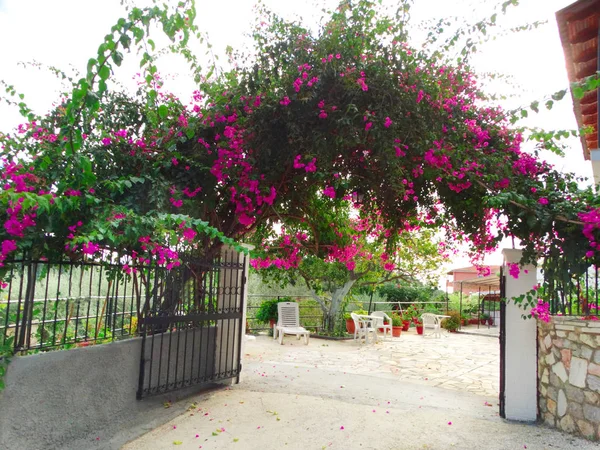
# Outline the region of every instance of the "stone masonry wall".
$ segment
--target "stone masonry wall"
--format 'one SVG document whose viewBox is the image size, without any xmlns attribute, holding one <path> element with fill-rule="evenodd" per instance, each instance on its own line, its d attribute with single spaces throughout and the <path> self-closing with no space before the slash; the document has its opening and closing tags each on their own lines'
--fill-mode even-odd
<svg viewBox="0 0 600 450">
<path fill-rule="evenodd" d="M 553 316 L 548 324 L 538 321 L 538 378 L 539 412 L 540 417 L 546 424 L 569 433 L 576 434 L 592 440 L 600 440 L 600 321 L 581 320 L 581 318 Z"/>
</svg>

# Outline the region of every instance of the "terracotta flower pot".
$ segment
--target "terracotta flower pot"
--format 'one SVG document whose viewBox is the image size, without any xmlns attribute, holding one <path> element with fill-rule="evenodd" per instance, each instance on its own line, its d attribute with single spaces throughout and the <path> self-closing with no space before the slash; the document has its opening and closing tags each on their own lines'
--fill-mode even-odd
<svg viewBox="0 0 600 450">
<path fill-rule="evenodd" d="M 485 325 L 487 321 L 487 319 L 480 319 L 480 323 L 481 325 Z"/>
<path fill-rule="evenodd" d="M 479 319 L 473 318 L 472 318 L 468 320 L 468 324 L 473 325 L 477 325 L 479 323 Z"/>
<path fill-rule="evenodd" d="M 395 337 L 400 337 L 401 335 L 401 331 L 403 331 L 403 327 L 396 326 L 392 326 L 392 336 Z"/>
<path fill-rule="evenodd" d="M 494 320 L 493 318 L 489 318 L 488 321 L 488 325 L 493 326 L 494 324 Z"/>
<path fill-rule="evenodd" d="M 347 333 L 352 334 L 356 333 L 355 332 L 355 325 L 353 320 L 351 319 L 347 319 L 346 322 L 346 327 Z"/>
<path fill-rule="evenodd" d="M 410 321 L 406 320 L 408 321 L 403 321 L 402 331 L 408 331 L 410 326 Z"/>
<path fill-rule="evenodd" d="M 424 329 L 422 323 L 421 325 L 417 325 L 416 328 L 418 335 L 422 335 L 424 331 Z"/>
</svg>

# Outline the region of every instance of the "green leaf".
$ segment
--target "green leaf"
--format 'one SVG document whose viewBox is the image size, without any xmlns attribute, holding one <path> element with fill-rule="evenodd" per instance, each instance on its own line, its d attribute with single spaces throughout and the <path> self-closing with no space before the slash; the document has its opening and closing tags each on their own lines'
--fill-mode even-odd
<svg viewBox="0 0 600 450">
<path fill-rule="evenodd" d="M 103 65 L 99 70 L 98 75 L 100 76 L 101 80 L 105 80 L 109 78 L 110 76 L 110 70 L 108 66 L 107 65 Z"/>
<path fill-rule="evenodd" d="M 158 109 L 158 113 L 161 119 L 163 119 L 167 117 L 168 115 L 168 107 L 165 105 L 160 105 Z"/>
<path fill-rule="evenodd" d="M 116 66 L 120 66 L 122 62 L 123 58 L 123 54 L 121 52 L 115 51 L 112 55 L 112 59 Z"/>
</svg>

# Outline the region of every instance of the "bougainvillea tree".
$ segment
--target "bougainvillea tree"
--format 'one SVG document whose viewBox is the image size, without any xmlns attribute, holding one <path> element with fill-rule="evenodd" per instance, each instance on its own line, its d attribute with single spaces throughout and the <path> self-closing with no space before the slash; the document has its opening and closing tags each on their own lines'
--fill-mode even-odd
<svg viewBox="0 0 600 450">
<path fill-rule="evenodd" d="M 386 234 L 377 219 L 352 217 L 354 205 L 350 197 L 336 207 L 332 197 L 325 194 L 302 206 L 303 214 L 296 219 L 280 217 L 280 222 L 285 224 L 284 228 L 259 226 L 252 239 L 261 247 L 255 253 L 259 255 L 251 260 L 251 265 L 262 277 L 265 282 L 282 286 L 299 283 L 306 287 L 321 308 L 325 322 L 331 332 L 340 317 L 346 296 L 353 288 L 363 289 L 392 281 L 409 283 L 419 281 L 435 284 L 439 276 L 439 270 L 446 256 L 446 250 L 432 229 L 425 228 L 421 229 L 417 226 L 401 234 L 393 253 L 386 252 Z"/>
<path fill-rule="evenodd" d="M 259 261 L 276 261 L 282 268 L 293 267 L 305 240 L 292 236 L 298 252 L 268 240 L 270 230 L 283 226 L 282 240 L 292 231 L 306 233 L 309 244 L 322 246 L 326 260 L 344 265 L 349 272 L 361 253 L 349 250 L 350 242 L 334 236 L 325 240 L 305 226 L 313 205 L 321 201 L 334 211 L 353 205 L 354 223 L 366 223 L 361 240 L 376 240 L 391 261 L 395 261 L 408 233 L 418 227 L 444 230 L 447 246 L 458 241 L 468 241 L 475 256 L 493 250 L 505 235 L 521 239 L 529 259 L 572 251 L 573 258 L 595 257 L 600 247 L 600 200 L 589 190 L 579 192 L 575 178 L 561 173 L 523 149 L 523 137 L 499 106 L 491 105 L 465 61 L 450 60 L 439 48 L 412 48 L 406 27 L 410 1 L 401 2 L 397 12 L 388 15 L 376 2 L 343 0 L 316 31 L 262 10 L 253 33 L 255 45 L 250 54 L 230 52 L 232 70 L 199 78 L 199 85 L 189 103 L 163 91 L 145 27 L 156 21 L 174 42 L 172 48 L 186 57 L 197 74 L 202 72 L 185 44 L 195 32 L 193 3 L 170 10 L 166 7 L 134 8 L 112 30 L 88 65 L 87 76 L 75 82 L 71 92 L 49 116 L 35 117 L 22 102 L 19 107 L 29 121 L 12 134 L 3 137 L 1 262 L 22 251 L 36 257 L 52 257 L 65 250 L 75 257 L 86 254 L 96 257 L 106 250 L 124 252 L 134 259 L 171 266 L 179 264 L 178 246 L 208 257 L 215 254 L 224 241 L 253 241 L 258 247 Z M 137 96 L 107 91 L 112 66 L 121 64 L 123 48 L 142 47 L 142 82 Z M 451 36 L 447 47 L 458 41 Z"/>
</svg>

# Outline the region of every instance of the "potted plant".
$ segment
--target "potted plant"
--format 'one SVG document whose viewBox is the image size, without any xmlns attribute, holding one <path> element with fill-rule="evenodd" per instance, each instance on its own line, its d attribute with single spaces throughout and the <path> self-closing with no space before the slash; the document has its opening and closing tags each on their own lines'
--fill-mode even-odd
<svg viewBox="0 0 600 450">
<path fill-rule="evenodd" d="M 480 317 L 480 323 L 481 325 L 485 325 L 490 317 L 487 313 L 481 313 L 479 319 Z"/>
<path fill-rule="evenodd" d="M 459 328 L 460 324 L 460 313 L 457 311 L 449 311 L 448 314 L 450 317 L 443 320 L 441 324 L 442 328 L 446 329 L 450 332 L 454 332 Z"/>
<path fill-rule="evenodd" d="M 401 332 L 403 329 L 403 323 L 402 316 L 398 315 L 399 314 L 392 313 L 391 317 L 392 325 L 392 336 L 395 337 L 399 337 L 401 336 Z"/>
<path fill-rule="evenodd" d="M 256 320 L 261 323 L 269 323 L 271 330 L 275 325 L 278 318 L 278 313 L 277 304 L 281 302 L 288 302 L 293 300 L 289 297 L 281 297 L 264 301 L 260 306 L 257 311 L 255 317 Z"/>
<path fill-rule="evenodd" d="M 468 324 L 469 320 L 468 316 L 464 315 L 461 315 L 461 326 L 466 326 Z"/>
<path fill-rule="evenodd" d="M 416 318 L 415 324 L 418 335 L 423 335 L 423 331 L 424 331 L 423 327 L 423 323 L 421 319 L 420 318 Z"/>
<path fill-rule="evenodd" d="M 488 319 L 488 324 L 489 326 L 493 326 L 494 324 L 494 319 L 491 315 Z"/>
<path fill-rule="evenodd" d="M 346 322 L 346 327 L 347 333 L 352 334 L 356 333 L 355 332 L 355 324 L 352 318 L 350 313 L 344 313 L 344 318 Z M 355 310 L 351 312 L 360 315 L 368 315 L 368 311 L 367 311 L 360 309 L 359 310 Z"/>
<path fill-rule="evenodd" d="M 411 321 L 412 317 L 403 315 L 399 317 L 401 317 L 402 327 L 402 331 L 408 331 L 411 323 Z"/>
</svg>

